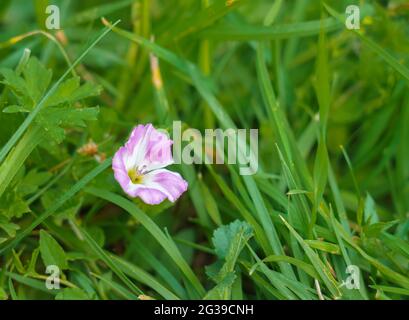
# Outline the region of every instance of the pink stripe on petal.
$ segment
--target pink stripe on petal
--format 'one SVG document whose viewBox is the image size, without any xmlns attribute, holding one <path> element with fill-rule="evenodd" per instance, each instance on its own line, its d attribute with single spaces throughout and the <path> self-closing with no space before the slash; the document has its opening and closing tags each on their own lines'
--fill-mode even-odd
<svg viewBox="0 0 409 320">
<path fill-rule="evenodd" d="M 144 186 L 140 184 L 136 184 L 132 183 L 133 182 L 129 180 L 128 184 L 122 189 L 129 195 L 129 196 L 133 198 L 138 197 L 140 191 L 145 188 Z"/>
<path fill-rule="evenodd" d="M 173 202 L 175 201 L 187 190 L 188 184 L 180 175 L 179 173 L 174 172 L 164 169 L 159 169 L 150 172 L 144 176 L 144 185 L 150 188 L 158 190 L 165 194 L 170 201 Z"/>
<path fill-rule="evenodd" d="M 112 170 L 113 168 L 115 178 L 124 190 L 127 186 L 130 181 L 130 179 L 128 175 L 127 170 L 125 166 L 124 159 L 126 156 L 127 151 L 125 147 L 121 147 L 115 154 L 112 161 Z"/>
<path fill-rule="evenodd" d="M 138 190 L 137 196 L 138 196 L 146 203 L 151 205 L 155 205 L 159 204 L 165 200 L 167 196 L 162 192 L 158 190 L 150 188 L 144 187 L 143 187 Z"/>
<path fill-rule="evenodd" d="M 148 145 L 148 149 L 146 157 L 143 161 L 143 165 L 145 165 L 146 171 L 151 171 L 156 169 L 163 168 L 173 163 L 173 159 L 172 155 L 171 148 L 173 141 L 168 138 L 165 134 L 157 135 L 155 140 L 151 140 Z"/>
<path fill-rule="evenodd" d="M 131 152 L 133 151 L 138 144 L 142 140 L 145 135 L 146 129 L 147 126 L 143 125 L 138 125 L 133 129 L 129 138 L 125 145 L 126 148 Z"/>
<path fill-rule="evenodd" d="M 116 153 L 115 154 L 112 161 L 112 166 L 114 170 L 121 170 L 126 171 L 125 165 L 124 162 L 124 158 L 126 151 L 127 151 L 125 147 L 120 147 Z"/>
<path fill-rule="evenodd" d="M 150 139 L 150 137 L 152 130 L 155 130 L 151 124 L 145 125 L 147 126 L 139 125 L 133 130 L 129 139 L 125 145 L 129 155 L 126 160 L 126 167 L 129 169 L 139 167 L 146 157 L 147 156 L 148 146 Z"/>
</svg>

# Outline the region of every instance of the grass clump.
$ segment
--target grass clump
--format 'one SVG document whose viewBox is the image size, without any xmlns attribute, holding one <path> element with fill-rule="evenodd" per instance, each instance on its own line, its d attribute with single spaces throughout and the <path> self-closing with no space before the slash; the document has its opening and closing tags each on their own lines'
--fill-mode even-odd
<svg viewBox="0 0 409 320">
<path fill-rule="evenodd" d="M 351 1 L 338 1 L 336 5 L 322 1 L 248 1 L 128 0 L 112 2 L 92 0 L 84 2 L 55 1 L 61 12 L 61 30 L 47 30 L 44 23 L 47 1 L 33 1 L 31 6 L 22 1 L 1 1 L 0 15 L 0 299 L 131 299 L 142 298 L 168 299 L 406 299 L 409 294 L 409 148 L 408 67 L 409 45 L 406 41 L 408 10 L 403 1 L 355 1 L 361 12 L 360 30 L 345 30 L 345 9 Z M 189 182 L 189 191 L 174 204 L 167 202 L 153 206 L 126 197 L 112 174 L 111 158 L 135 125 L 149 123 L 169 131 L 176 120 L 185 128 L 207 129 L 259 128 L 258 169 L 256 175 L 240 175 L 239 165 L 183 164 L 172 166 Z M 57 265 L 61 272 L 60 289 L 49 290 L 45 286 L 48 265 Z"/>
</svg>

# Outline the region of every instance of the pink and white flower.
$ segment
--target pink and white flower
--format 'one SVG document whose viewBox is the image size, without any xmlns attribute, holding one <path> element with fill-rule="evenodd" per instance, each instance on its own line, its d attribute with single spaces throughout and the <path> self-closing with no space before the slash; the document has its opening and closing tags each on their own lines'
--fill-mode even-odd
<svg viewBox="0 0 409 320">
<path fill-rule="evenodd" d="M 172 202 L 176 201 L 187 189 L 188 185 L 179 173 L 173 172 L 163 168 L 173 163 L 171 148 L 173 141 L 168 138 L 167 135 L 155 129 L 150 123 L 146 125 L 139 125 L 134 128 L 129 139 L 124 146 L 119 149 L 114 156 L 112 163 L 115 178 L 127 194 L 132 197 L 138 197 L 148 204 L 159 204 L 167 198 Z"/>
</svg>

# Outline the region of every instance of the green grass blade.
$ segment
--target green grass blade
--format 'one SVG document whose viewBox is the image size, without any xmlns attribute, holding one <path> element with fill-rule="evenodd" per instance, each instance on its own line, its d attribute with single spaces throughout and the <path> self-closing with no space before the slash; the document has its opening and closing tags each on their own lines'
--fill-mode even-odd
<svg viewBox="0 0 409 320">
<path fill-rule="evenodd" d="M 125 274 L 134 279 L 142 283 L 151 288 L 164 298 L 168 300 L 179 300 L 180 298 L 171 291 L 164 286 L 154 277 L 142 269 L 131 263 L 119 257 L 113 255 L 112 258 L 117 264 L 117 265 Z"/>
<path fill-rule="evenodd" d="M 139 294 L 143 294 L 143 291 L 136 286 L 122 271 L 117 265 L 115 261 L 103 250 L 84 228 L 77 226 L 80 231 L 86 242 L 90 247 L 95 254 L 122 280 L 124 284 L 125 284 L 135 293 Z"/>
<path fill-rule="evenodd" d="M 194 287 L 200 296 L 204 296 L 204 289 L 194 273 L 184 259 L 179 250 L 166 236 L 160 228 L 143 212 L 133 203 L 126 199 L 120 196 L 102 189 L 92 188 L 87 188 L 86 192 L 95 196 L 106 200 L 117 205 L 125 210 L 144 226 L 152 235 L 169 255 Z"/>
<path fill-rule="evenodd" d="M 232 40 L 239 41 L 262 40 L 273 40 L 286 39 L 311 36 L 319 34 L 321 26 L 320 20 L 315 21 L 301 22 L 296 23 L 270 26 L 236 25 L 228 25 L 224 24 L 211 28 L 207 29 L 198 35 L 202 38 L 216 40 Z M 343 26 L 339 22 L 332 18 L 329 18 L 323 21 L 323 27 L 326 33 L 327 32 L 338 30 Z"/>
<path fill-rule="evenodd" d="M 288 223 L 285 219 L 281 217 L 284 223 L 300 244 L 317 272 L 320 276 L 321 279 L 325 284 L 328 289 L 331 293 L 334 298 L 340 297 L 340 291 L 339 291 L 337 283 L 327 266 L 323 263 L 319 257 L 302 238 Z"/>
</svg>

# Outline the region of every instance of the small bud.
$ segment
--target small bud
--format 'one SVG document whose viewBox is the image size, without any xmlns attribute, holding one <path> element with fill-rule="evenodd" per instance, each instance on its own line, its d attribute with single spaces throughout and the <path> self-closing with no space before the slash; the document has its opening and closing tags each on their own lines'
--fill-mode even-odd
<svg viewBox="0 0 409 320">
<path fill-rule="evenodd" d="M 96 143 L 91 140 L 89 142 L 78 149 L 77 151 L 80 155 L 87 156 L 95 156 L 97 153 L 98 155 L 98 147 Z"/>
</svg>

